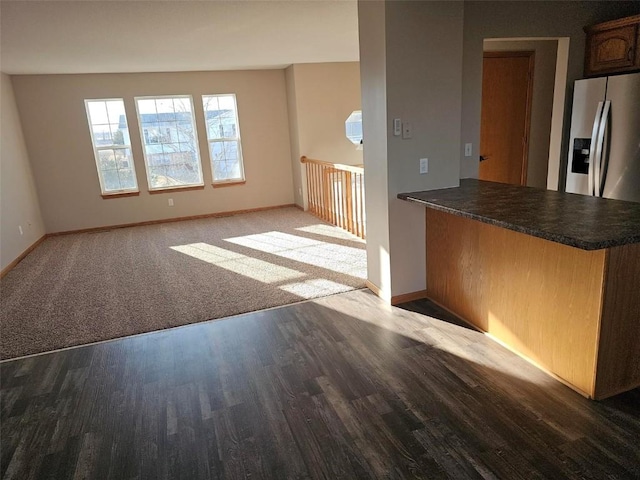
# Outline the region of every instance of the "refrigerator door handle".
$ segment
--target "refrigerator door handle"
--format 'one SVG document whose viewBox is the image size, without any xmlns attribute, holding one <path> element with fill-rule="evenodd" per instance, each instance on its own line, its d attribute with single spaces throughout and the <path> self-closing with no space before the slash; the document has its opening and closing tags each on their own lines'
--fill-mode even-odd
<svg viewBox="0 0 640 480">
<path fill-rule="evenodd" d="M 590 149 L 588 163 L 589 161 L 588 174 L 588 194 L 593 196 L 595 192 L 595 187 L 594 189 L 595 182 L 594 177 L 595 173 L 596 153 L 596 146 L 603 108 L 603 102 L 599 102 L 598 105 L 594 121 L 592 132 Z"/>
<path fill-rule="evenodd" d="M 598 130 L 595 158 L 595 171 L 594 176 L 595 196 L 601 197 L 604 189 L 604 178 L 606 171 L 603 162 L 603 154 L 605 133 L 607 126 L 607 122 L 611 105 L 611 103 L 608 99 L 604 104 L 604 110 L 600 119 Z"/>
</svg>

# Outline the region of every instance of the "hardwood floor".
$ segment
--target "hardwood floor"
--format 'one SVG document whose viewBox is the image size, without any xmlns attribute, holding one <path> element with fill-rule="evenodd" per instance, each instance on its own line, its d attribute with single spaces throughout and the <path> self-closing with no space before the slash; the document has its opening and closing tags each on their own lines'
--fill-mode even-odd
<svg viewBox="0 0 640 480">
<path fill-rule="evenodd" d="M 472 329 L 420 314 L 441 315 L 423 302 L 410 302 L 405 309 L 388 307 L 367 291 L 356 291 L 276 309 L 17 360 L 1 363 L 1 473 L 4 479 L 41 479 L 96 478 L 103 479 L 316 478 L 320 479 L 485 478 L 525 479 L 544 478 L 640 478 L 640 392 L 636 390 L 600 403 L 587 400 Z"/>
</svg>

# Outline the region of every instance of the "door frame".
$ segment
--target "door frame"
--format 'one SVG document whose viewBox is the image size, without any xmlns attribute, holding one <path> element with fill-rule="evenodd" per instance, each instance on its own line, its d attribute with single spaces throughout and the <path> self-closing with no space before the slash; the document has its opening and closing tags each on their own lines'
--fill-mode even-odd
<svg viewBox="0 0 640 480">
<path fill-rule="evenodd" d="M 525 186 L 527 181 L 528 157 L 529 151 L 530 129 L 533 89 L 533 79 L 535 60 L 535 51 L 531 50 L 525 50 L 521 51 L 483 51 L 483 58 L 497 58 L 528 57 L 529 62 L 528 67 L 527 94 L 525 116 L 523 153 L 520 185 Z M 484 62 L 483 64 L 483 72 L 484 70 Z M 482 130 L 482 125 L 479 126 Z"/>
</svg>

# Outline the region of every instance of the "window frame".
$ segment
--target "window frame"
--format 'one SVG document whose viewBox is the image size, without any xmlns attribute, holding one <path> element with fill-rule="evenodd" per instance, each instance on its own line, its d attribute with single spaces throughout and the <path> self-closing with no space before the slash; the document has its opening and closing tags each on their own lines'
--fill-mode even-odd
<svg viewBox="0 0 640 480">
<path fill-rule="evenodd" d="M 131 136 L 124 98 L 117 97 L 111 98 L 94 98 L 84 99 L 85 108 L 88 126 L 93 149 L 95 162 L 101 191 L 102 198 L 110 198 L 120 196 L 130 196 L 139 194 L 139 186 L 131 142 Z M 106 103 L 111 101 L 118 101 L 122 102 L 129 140 L 129 144 L 118 145 L 114 144 L 102 146 L 97 146 L 93 130 L 94 124 L 92 121 L 89 106 L 89 102 L 101 102 Z M 99 151 L 104 150 L 116 150 L 118 149 L 124 150 L 128 149 L 131 153 L 131 168 L 135 186 L 132 188 L 106 191 L 105 184 L 100 166 L 100 162 Z"/>
<path fill-rule="evenodd" d="M 207 139 L 207 147 L 210 163 L 212 178 L 212 186 L 217 187 L 239 185 L 245 184 L 246 182 L 243 151 L 241 137 L 237 97 L 235 93 L 221 93 L 217 94 L 205 94 L 201 95 L 203 110 L 203 116 L 205 124 L 205 131 Z M 205 108 L 205 97 L 233 97 L 234 105 L 236 132 L 235 137 L 209 137 L 209 127 L 207 123 L 207 111 Z M 214 160 L 211 151 L 211 144 L 225 141 L 236 141 L 238 146 L 238 155 L 240 166 L 240 177 L 221 180 L 216 180 L 215 175 L 215 169 Z"/>
<path fill-rule="evenodd" d="M 153 95 L 135 96 L 134 101 L 139 130 L 146 176 L 147 182 L 148 192 L 152 194 L 164 191 L 179 190 L 198 190 L 204 188 L 204 175 L 200 147 L 200 143 L 197 131 L 197 127 L 195 113 L 195 106 L 192 95 L 188 94 L 177 94 L 173 95 Z M 189 99 L 191 107 L 191 118 L 193 129 L 195 151 L 200 169 L 200 182 L 173 186 L 153 187 L 150 176 L 150 166 L 148 162 L 146 147 L 148 145 L 162 144 L 163 142 L 152 143 L 146 144 L 145 139 L 144 130 L 146 129 L 143 124 L 139 107 L 137 101 L 142 100 L 175 99 L 177 98 L 184 98 Z"/>
</svg>

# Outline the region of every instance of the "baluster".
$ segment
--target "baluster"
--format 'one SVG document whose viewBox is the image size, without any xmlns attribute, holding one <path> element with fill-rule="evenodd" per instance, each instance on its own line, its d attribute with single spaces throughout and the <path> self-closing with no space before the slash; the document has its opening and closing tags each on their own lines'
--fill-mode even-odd
<svg viewBox="0 0 640 480">
<path fill-rule="evenodd" d="M 321 165 L 316 165 L 317 170 L 316 181 L 316 193 L 318 208 L 318 215 L 321 215 L 321 205 L 322 207 L 321 198 L 321 191 L 323 166 Z"/>
<path fill-rule="evenodd" d="M 364 195 L 366 194 L 364 190 L 364 178 L 363 174 L 359 174 L 360 180 L 359 184 L 360 186 L 359 199 L 360 207 L 359 205 L 360 210 L 361 226 L 361 238 L 365 239 L 366 233 L 366 222 L 364 214 Z"/>
<path fill-rule="evenodd" d="M 320 212 L 319 202 L 318 195 L 318 179 L 320 167 L 319 165 L 315 164 L 314 167 L 314 195 L 316 207 L 316 214 L 317 216 Z"/>
<path fill-rule="evenodd" d="M 312 177 L 311 199 L 311 201 L 312 201 L 314 214 L 317 214 L 316 193 L 315 183 L 316 181 L 316 169 L 317 169 L 316 165 L 312 164 L 311 163 Z"/>
<path fill-rule="evenodd" d="M 345 171 L 345 180 L 347 212 L 347 223 L 350 233 L 353 233 L 353 210 L 352 203 L 353 199 L 352 188 L 352 173 L 349 171 Z"/>
<path fill-rule="evenodd" d="M 342 172 L 337 170 L 335 177 L 336 198 L 337 204 L 338 214 L 339 212 L 338 219 L 338 225 L 340 228 L 344 228 L 343 221 L 343 207 L 342 202 L 343 204 L 342 185 Z"/>
<path fill-rule="evenodd" d="M 348 225 L 346 219 L 346 196 L 344 187 L 345 185 L 345 172 L 341 171 L 339 175 L 340 180 L 339 181 L 340 194 L 341 212 L 342 228 L 348 231 Z"/>
<path fill-rule="evenodd" d="M 308 183 L 308 187 L 307 198 L 310 211 L 315 214 L 315 210 L 313 206 L 313 164 L 307 163 Z"/>
<path fill-rule="evenodd" d="M 313 212 L 313 211 L 310 198 L 311 184 L 311 166 L 309 163 L 305 163 L 306 181 L 307 185 L 306 192 L 307 207 L 309 211 Z"/>
</svg>

